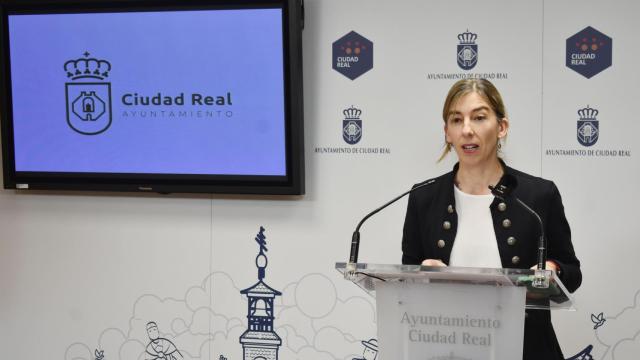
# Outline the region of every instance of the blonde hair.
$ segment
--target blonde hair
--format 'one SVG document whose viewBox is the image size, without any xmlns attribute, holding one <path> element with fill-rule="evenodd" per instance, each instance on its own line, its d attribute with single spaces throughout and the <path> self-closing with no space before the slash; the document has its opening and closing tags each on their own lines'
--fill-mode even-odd
<svg viewBox="0 0 640 360">
<path fill-rule="evenodd" d="M 496 115 L 499 123 L 507 116 L 505 107 L 501 96 L 498 90 L 489 80 L 483 79 L 465 79 L 457 81 L 451 88 L 445 100 L 442 113 L 442 117 L 446 125 L 448 118 L 452 113 L 452 109 L 460 99 L 467 94 L 475 92 L 484 98 L 488 103 Z M 451 150 L 451 145 L 445 142 L 445 147 L 441 155 L 438 160 L 438 162 L 442 161 Z"/>
</svg>

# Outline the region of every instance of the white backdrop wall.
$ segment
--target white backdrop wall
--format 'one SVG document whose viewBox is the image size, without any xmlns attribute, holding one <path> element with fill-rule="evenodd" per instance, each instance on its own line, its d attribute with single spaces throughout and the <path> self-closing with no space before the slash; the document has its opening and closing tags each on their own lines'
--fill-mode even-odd
<svg viewBox="0 0 640 360">
<path fill-rule="evenodd" d="M 231 196 L 65 193 L 0 191 L 0 349 L 11 359 L 58 358 L 67 360 L 100 358 L 109 359 L 142 359 L 147 342 L 146 323 L 156 321 L 161 335 L 174 343 L 185 359 L 243 359 L 239 336 L 246 330 L 247 299 L 239 293 L 257 282 L 255 235 L 261 225 L 266 228 L 268 265 L 266 283 L 283 294 L 275 299 L 275 330 L 282 339 L 279 359 L 350 359 L 362 357 L 365 341 L 376 338 L 374 300 L 341 278 L 332 265 L 347 258 L 351 231 L 362 215 L 415 183 L 448 171 L 456 161 L 453 157 L 436 164 L 443 142 L 441 106 L 448 89 L 458 76 L 490 76 L 503 94 L 512 124 L 504 158 L 513 167 L 554 180 L 560 188 L 573 233 L 576 251 L 583 264 L 584 283 L 577 293 L 578 312 L 553 312 L 555 327 L 567 359 L 582 352 L 583 358 L 629 360 L 640 354 L 640 282 L 634 275 L 640 225 L 633 214 L 640 197 L 634 181 L 640 173 L 634 138 L 640 127 L 633 117 L 638 95 L 636 61 L 640 55 L 634 34 L 640 6 L 633 0 L 597 1 L 434 1 L 306 0 L 306 28 L 304 32 L 305 133 L 307 176 L 307 195 L 293 198 Z M 362 232 L 361 262 L 398 263 L 406 199 L 368 222 Z M 588 79 L 565 65 L 567 39 L 589 25 L 613 39 L 613 61 L 610 67 Z M 353 30 L 373 43 L 373 68 L 353 80 L 332 69 L 332 44 Z M 585 147 L 576 140 L 577 111 L 588 106 L 599 110 L 600 137 L 594 145 Z M 478 62 L 472 70 L 461 70 L 456 61 L 458 34 L 468 31 L 477 34 Z M 342 139 L 343 110 L 353 106 L 362 110 L 363 138 L 353 146 Z M 591 316 L 602 312 L 605 320 L 596 330 Z M 358 153 L 380 148 L 378 153 Z"/>
</svg>

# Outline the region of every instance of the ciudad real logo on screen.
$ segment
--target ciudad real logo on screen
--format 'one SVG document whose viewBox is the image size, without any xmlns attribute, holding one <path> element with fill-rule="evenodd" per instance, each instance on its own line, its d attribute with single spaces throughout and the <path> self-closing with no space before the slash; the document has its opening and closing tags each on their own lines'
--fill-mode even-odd
<svg viewBox="0 0 640 360">
<path fill-rule="evenodd" d="M 111 62 L 91 56 L 90 52 L 85 52 L 81 58 L 68 60 L 64 64 L 64 68 L 68 82 L 65 85 L 66 109 L 67 124 L 76 132 L 86 135 L 95 135 L 105 132 L 112 124 L 112 97 L 111 84 L 108 80 L 112 70 Z M 170 91 L 146 91 L 126 90 L 116 96 L 122 106 L 120 114 L 122 118 L 135 117 L 152 118 L 230 118 L 234 116 L 230 108 L 233 104 L 232 92 L 227 91 L 222 94 L 204 94 L 200 92 Z"/>
<path fill-rule="evenodd" d="M 158 91 L 152 96 L 135 93 L 125 93 L 121 98 L 123 105 L 130 106 L 157 106 L 164 105 L 169 106 L 176 105 L 181 106 L 185 105 L 185 93 L 181 92 L 177 95 L 173 96 L 164 94 Z M 233 105 L 230 91 L 223 96 L 210 96 L 197 93 L 190 93 L 190 103 L 195 106 L 200 105 L 218 105 L 222 106 L 227 105 Z"/>
</svg>

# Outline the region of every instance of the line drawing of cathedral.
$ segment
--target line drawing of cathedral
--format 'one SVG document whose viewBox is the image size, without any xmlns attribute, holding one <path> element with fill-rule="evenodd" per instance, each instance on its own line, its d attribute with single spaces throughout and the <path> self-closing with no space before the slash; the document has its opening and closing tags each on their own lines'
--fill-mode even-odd
<svg viewBox="0 0 640 360">
<path fill-rule="evenodd" d="M 243 360 L 278 360 L 278 351 L 282 341 L 278 334 L 273 330 L 274 310 L 274 300 L 276 296 L 282 295 L 282 293 L 270 287 L 263 281 L 268 261 L 265 252 L 268 251 L 266 247 L 266 237 L 264 234 L 265 229 L 261 225 L 259 233 L 256 236 L 255 241 L 260 245 L 260 250 L 255 260 L 256 267 L 258 268 L 258 282 L 249 288 L 240 291 L 240 293 L 247 296 L 248 302 L 248 311 L 247 315 L 248 323 L 248 329 L 240 336 L 239 340 L 243 348 Z"/>
</svg>

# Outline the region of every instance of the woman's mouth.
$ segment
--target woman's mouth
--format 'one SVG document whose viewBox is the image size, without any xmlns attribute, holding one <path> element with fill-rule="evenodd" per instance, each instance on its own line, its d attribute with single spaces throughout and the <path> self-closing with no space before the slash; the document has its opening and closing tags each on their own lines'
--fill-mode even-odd
<svg viewBox="0 0 640 360">
<path fill-rule="evenodd" d="M 472 153 L 477 151 L 479 147 L 479 145 L 475 144 L 463 144 L 461 147 L 464 153 Z"/>
</svg>

